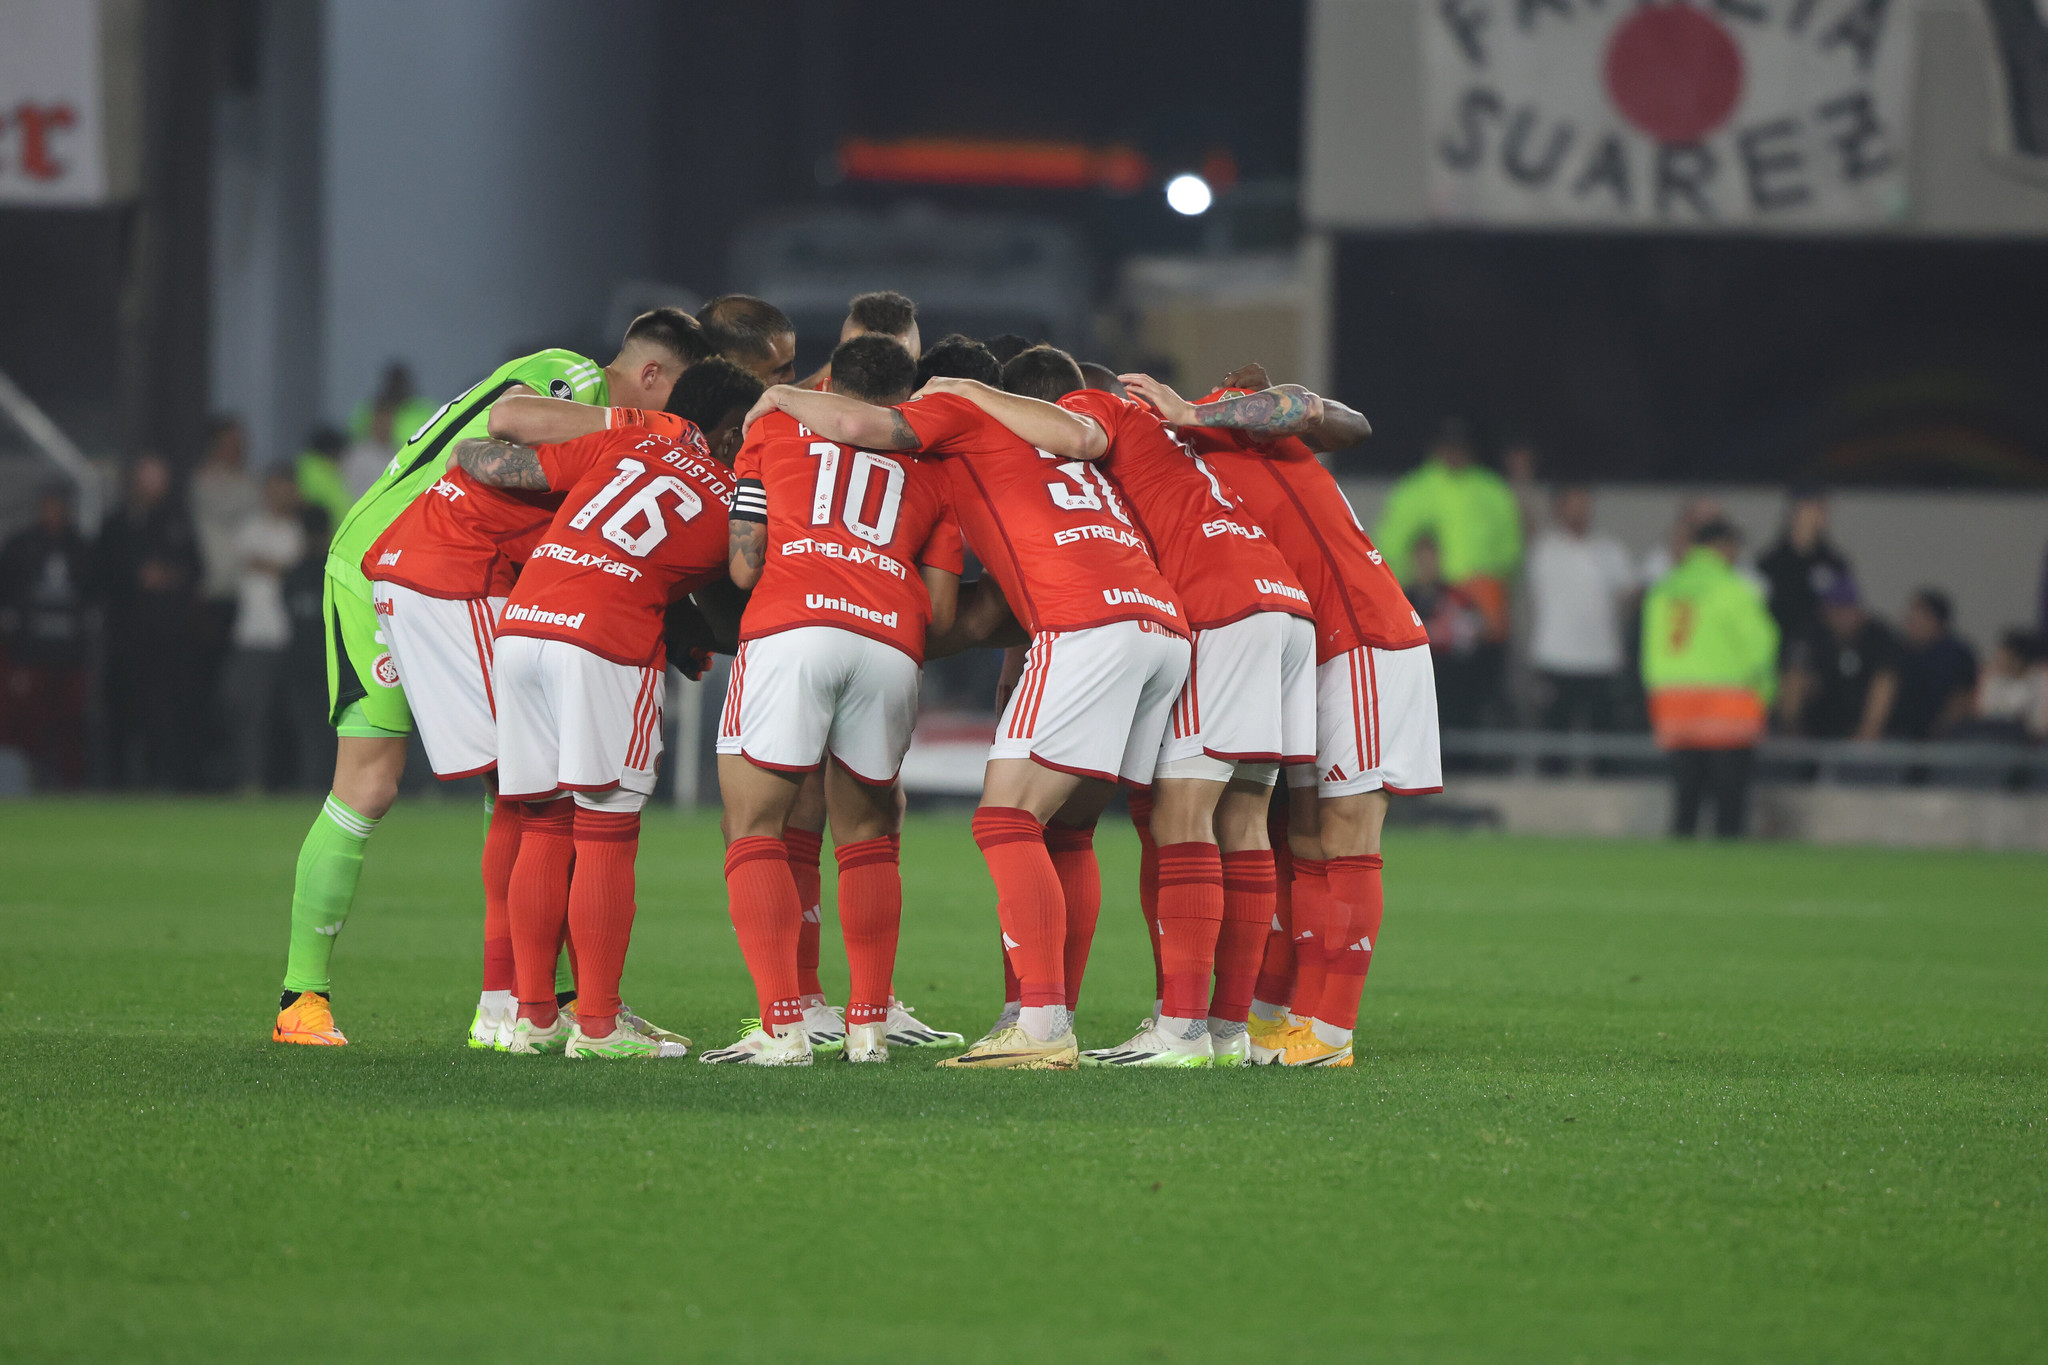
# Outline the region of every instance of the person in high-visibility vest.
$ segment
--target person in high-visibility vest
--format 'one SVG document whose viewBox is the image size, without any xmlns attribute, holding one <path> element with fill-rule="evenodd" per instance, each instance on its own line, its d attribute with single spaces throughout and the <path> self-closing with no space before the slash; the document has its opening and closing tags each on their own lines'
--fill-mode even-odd
<svg viewBox="0 0 2048 1365">
<path fill-rule="evenodd" d="M 1754 749 L 1764 732 L 1777 681 L 1778 628 L 1757 588 L 1734 569 L 1740 535 L 1729 522 L 1717 518 L 1697 527 L 1687 556 L 1647 592 L 1643 606 L 1642 675 L 1657 743 L 1670 753 L 1675 786 L 1672 833 L 1683 837 L 1695 833 L 1704 798 L 1711 792 L 1715 805 L 1715 833 L 1722 838 L 1744 834 Z"/>
</svg>

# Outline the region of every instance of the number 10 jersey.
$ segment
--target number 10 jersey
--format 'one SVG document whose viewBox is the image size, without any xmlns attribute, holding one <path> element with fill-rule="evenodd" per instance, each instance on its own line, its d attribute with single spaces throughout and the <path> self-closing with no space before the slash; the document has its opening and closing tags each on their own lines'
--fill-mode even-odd
<svg viewBox="0 0 2048 1365">
<path fill-rule="evenodd" d="M 920 565 L 957 575 L 963 571 L 962 539 L 942 472 L 931 462 L 903 452 L 880 454 L 821 439 L 786 413 L 772 412 L 757 420 L 734 464 L 740 486 L 733 518 L 767 523 L 766 559 L 742 620 L 740 639 L 747 641 L 802 627 L 827 625 L 890 644 L 921 664 L 932 604 Z"/>
<path fill-rule="evenodd" d="M 545 535 L 533 549 L 499 619 L 498 634 L 559 640 L 618 664 L 637 667 L 661 664 L 665 610 L 672 601 L 727 573 L 728 517 L 735 485 L 731 470 L 710 455 L 698 428 L 686 422 L 676 437 L 642 427 L 619 428 L 537 448 L 549 489 L 567 494 Z"/>
</svg>

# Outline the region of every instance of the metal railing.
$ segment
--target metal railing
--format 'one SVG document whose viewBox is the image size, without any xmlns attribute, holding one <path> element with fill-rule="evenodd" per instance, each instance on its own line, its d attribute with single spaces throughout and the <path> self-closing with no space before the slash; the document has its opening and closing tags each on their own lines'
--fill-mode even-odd
<svg viewBox="0 0 2048 1365">
<path fill-rule="evenodd" d="M 2048 747 L 1981 741 L 1834 740 L 1767 738 L 1757 748 L 1759 776 L 1830 783 L 1880 783 L 2048 788 Z M 1514 775 L 1558 775 L 1558 771 L 1650 774 L 1662 770 L 1664 755 L 1649 734 L 1571 733 L 1518 730 L 1446 730 L 1441 737 L 1444 758 L 1485 766 L 1499 765 Z"/>
<path fill-rule="evenodd" d="M 40 407 L 4 371 L 0 371 L 0 410 L 21 432 L 77 489 L 77 513 L 80 526 L 90 535 L 98 529 L 102 511 L 102 489 L 98 472 L 85 455 Z"/>
</svg>

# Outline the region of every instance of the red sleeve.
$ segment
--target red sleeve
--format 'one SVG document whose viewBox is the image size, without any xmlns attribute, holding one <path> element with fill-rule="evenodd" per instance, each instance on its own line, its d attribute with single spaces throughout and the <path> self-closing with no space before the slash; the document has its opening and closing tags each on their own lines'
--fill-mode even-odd
<svg viewBox="0 0 2048 1365">
<path fill-rule="evenodd" d="M 757 422 L 735 458 L 733 467 L 736 478 L 761 480 L 762 453 L 770 437 L 765 418 Z"/>
<path fill-rule="evenodd" d="M 680 440 L 684 439 L 684 429 L 691 424 L 677 415 L 660 410 L 614 407 L 608 410 L 607 427 L 614 430 L 630 426 L 644 427 L 655 432 Z"/>
<path fill-rule="evenodd" d="M 541 445 L 535 450 L 550 491 L 565 492 L 614 448 L 616 438 L 609 432 L 598 432 L 579 437 L 567 442 Z"/>
<path fill-rule="evenodd" d="M 918 562 L 922 565 L 957 575 L 964 573 L 964 543 L 957 517 L 949 502 L 943 515 L 935 524 L 918 556 Z"/>
<path fill-rule="evenodd" d="M 967 399 L 948 393 L 937 393 L 907 401 L 896 409 L 911 427 L 918 439 L 920 452 L 940 457 L 951 452 L 959 440 L 978 431 L 989 418 L 979 407 Z"/>
</svg>

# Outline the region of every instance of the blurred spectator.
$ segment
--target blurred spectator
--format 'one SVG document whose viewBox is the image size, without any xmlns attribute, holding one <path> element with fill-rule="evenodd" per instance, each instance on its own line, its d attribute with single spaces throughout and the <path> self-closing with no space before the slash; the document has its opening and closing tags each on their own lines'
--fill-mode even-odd
<svg viewBox="0 0 2048 1365">
<path fill-rule="evenodd" d="M 239 581 L 239 540 L 244 523 L 257 512 L 260 496 L 256 482 L 246 469 L 246 432 L 238 418 L 220 415 L 211 420 L 208 447 L 202 463 L 191 479 L 189 505 L 201 557 L 200 593 L 210 610 L 218 610 L 225 635 Z"/>
<path fill-rule="evenodd" d="M 237 546 L 241 570 L 231 652 L 223 680 L 223 696 L 227 706 L 234 763 L 233 784 L 246 791 L 260 788 L 267 773 L 270 741 L 279 719 L 280 675 L 291 632 L 282 589 L 283 574 L 301 560 L 305 547 L 299 512 L 301 506 L 295 473 L 278 469 L 264 480 L 262 510 L 244 523 Z"/>
<path fill-rule="evenodd" d="M 1443 578 L 1482 611 L 1486 622 L 1484 639 L 1474 652 L 1474 672 L 1482 717 L 1499 702 L 1509 633 L 1508 584 L 1521 563 L 1523 546 L 1519 506 L 1513 493 L 1501 476 L 1476 463 L 1471 441 L 1462 422 L 1447 423 L 1425 463 L 1395 483 L 1373 539 L 1398 577 L 1407 582 L 1413 572 L 1414 546 L 1427 533 L 1437 545 Z"/>
<path fill-rule="evenodd" d="M 1746 830 L 1748 793 L 1755 747 L 1762 735 L 1777 680 L 1778 629 L 1755 588 L 1735 570 L 1740 538 L 1731 523 L 1717 519 L 1697 527 L 1689 554 L 1646 594 L 1643 611 L 1642 672 L 1657 743 L 1670 753 L 1674 782 L 1673 835 L 1689 837 L 1696 831 L 1704 801 L 1710 793 L 1715 805 L 1715 833 L 1722 838 L 1740 837 Z"/>
<path fill-rule="evenodd" d="M 347 440 L 338 429 L 322 425 L 311 434 L 307 447 L 297 458 L 295 469 L 300 498 L 305 503 L 322 507 L 326 511 L 330 525 L 338 523 L 353 502 L 341 472 L 340 462 L 346 450 Z"/>
<path fill-rule="evenodd" d="M 389 364 L 374 397 L 360 404 L 350 416 L 349 445 L 340 462 L 340 472 L 351 503 L 374 483 L 401 444 L 434 414 L 433 404 L 416 396 L 415 386 L 408 367 L 402 361 Z"/>
<path fill-rule="evenodd" d="M 1412 542 L 1410 575 L 1403 586 L 1413 608 L 1422 619 L 1429 636 L 1441 722 L 1448 728 L 1469 728 L 1479 723 L 1484 699 L 1478 654 L 1484 643 L 1485 615 L 1459 590 L 1444 583 L 1435 537 L 1425 534 Z"/>
<path fill-rule="evenodd" d="M 1976 653 L 1952 632 L 1952 606 L 1948 595 L 1936 588 L 1922 588 L 1912 595 L 1902 622 L 1906 647 L 1899 664 L 1898 693 L 1886 731 L 1894 737 L 1912 739 L 1938 738 L 1949 733 L 1972 716 L 1978 676 Z"/>
<path fill-rule="evenodd" d="M 195 639 L 200 562 L 195 533 L 185 511 L 172 497 L 170 469 L 160 456 L 146 452 L 129 467 L 123 501 L 104 521 L 96 546 L 93 579 L 105 606 L 105 692 L 112 780 L 118 785 L 185 786 L 194 778 L 194 671 L 198 660 Z"/>
<path fill-rule="evenodd" d="M 1530 660 L 1552 690 L 1543 718 L 1545 729 L 1612 729 L 1617 681 L 1624 665 L 1620 608 L 1636 582 L 1627 551 L 1617 539 L 1592 534 L 1592 494 L 1586 486 L 1561 486 L 1552 501 L 1552 524 L 1538 535 L 1530 552 L 1527 574 L 1533 620 L 1530 641 Z"/>
<path fill-rule="evenodd" d="M 336 754 L 335 732 L 329 724 L 326 684 L 326 642 L 322 603 L 327 548 L 332 536 L 332 522 L 324 506 L 312 502 L 300 509 L 302 555 L 282 577 L 281 596 L 289 627 L 289 640 L 280 670 L 280 689 L 294 751 L 290 766 L 296 786 L 308 790 L 325 789 L 332 773 Z"/>
<path fill-rule="evenodd" d="M 52 487 L 41 494 L 36 522 L 12 536 L 0 550 L 0 732 L 0 742 L 20 748 L 32 763 L 39 786 L 78 787 L 84 779 L 85 745 L 87 616 L 91 586 L 90 551 L 76 524 L 70 490 Z"/>
<path fill-rule="evenodd" d="M 1815 737 L 1872 740 L 1884 736 L 1899 694 L 1900 670 L 1905 650 L 1895 633 L 1864 608 L 1854 577 L 1844 574 L 1836 578 L 1821 599 L 1822 630 L 1809 666 L 1801 670 L 1801 699 L 1795 714 L 1801 732 Z"/>
<path fill-rule="evenodd" d="M 1785 528 L 1777 542 L 1757 562 L 1768 584 L 1770 610 L 1780 629 L 1781 667 L 1806 668 L 1826 649 L 1820 600 L 1833 584 L 1851 573 L 1850 564 L 1828 540 L 1828 504 L 1824 493 L 1817 489 L 1799 489 L 1790 494 Z"/>
<path fill-rule="evenodd" d="M 2048 740 L 2048 651 L 2041 637 L 2017 630 L 2004 633 L 1979 679 L 1971 719 L 1957 730 L 1962 737 L 2020 742 Z"/>
<path fill-rule="evenodd" d="M 1702 496 L 1689 498 L 1682 502 L 1664 544 L 1652 546 L 1642 557 L 1639 572 L 1640 582 L 1647 587 L 1668 574 L 1691 551 L 1694 536 L 1699 527 L 1714 521 L 1727 519 L 1725 509 L 1716 498 Z"/>
</svg>

